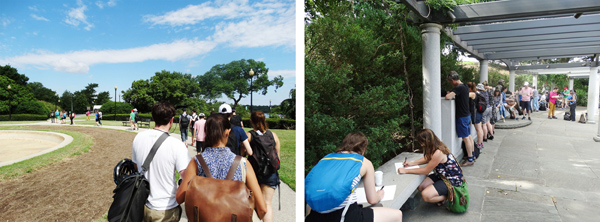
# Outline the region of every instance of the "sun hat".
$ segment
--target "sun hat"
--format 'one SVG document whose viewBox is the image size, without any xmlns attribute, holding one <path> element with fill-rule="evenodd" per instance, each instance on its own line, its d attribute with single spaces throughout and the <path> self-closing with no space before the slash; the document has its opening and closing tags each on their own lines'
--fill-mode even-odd
<svg viewBox="0 0 600 222">
<path fill-rule="evenodd" d="M 478 90 L 484 91 L 485 89 L 483 84 L 481 83 L 479 83 L 476 87 L 477 91 Z"/>
<path fill-rule="evenodd" d="M 526 81 L 524 84 L 524 86 L 529 86 L 529 82 Z"/>
</svg>

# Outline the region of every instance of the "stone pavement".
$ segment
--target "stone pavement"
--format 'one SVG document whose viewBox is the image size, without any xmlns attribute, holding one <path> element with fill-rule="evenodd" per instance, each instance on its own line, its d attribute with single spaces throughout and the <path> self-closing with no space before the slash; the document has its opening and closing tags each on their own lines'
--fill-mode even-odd
<svg viewBox="0 0 600 222">
<path fill-rule="evenodd" d="M 599 221 L 600 211 L 600 144 L 592 139 L 597 133 L 598 126 L 594 124 L 584 124 L 562 120 L 565 109 L 554 112 L 559 119 L 548 120 L 546 112 L 537 112 L 532 114 L 532 123 L 525 127 L 513 129 L 496 129 L 495 139 L 485 143 L 480 157 L 473 166 L 463 167 L 470 193 L 470 205 L 468 211 L 462 214 L 454 214 L 441 207 L 425 202 L 417 195 L 420 202 L 415 210 L 404 212 L 403 221 L 549 221 Z M 576 113 L 586 113 L 585 106 L 577 109 Z"/>
<path fill-rule="evenodd" d="M 273 207 L 274 212 L 273 221 L 282 222 L 290 222 L 295 221 L 295 203 L 296 195 L 294 191 L 286 184 L 282 182 L 280 186 L 281 192 L 281 210 L 278 210 L 279 205 L 278 204 L 279 197 L 278 190 L 275 190 L 272 201 Z M 3 126 L 14 125 L 47 125 L 71 127 L 98 127 L 94 125 L 78 125 L 77 122 L 82 121 L 86 121 L 85 119 L 79 120 L 75 119 L 75 125 L 63 124 L 53 124 L 48 120 L 44 122 L 21 124 L 3 124 Z M 190 156 L 192 157 L 196 155 L 196 148 L 191 146 L 191 138 L 189 135 L 186 143 Z M 130 126 L 112 126 L 104 125 L 99 128 L 107 128 L 126 131 L 131 131 Z M 174 137 L 180 140 L 181 138 L 180 134 L 175 133 L 170 133 L 171 137 Z M 180 221 L 185 222 L 189 221 L 188 220 L 184 212 Z M 148 130 L 148 128 L 139 128 L 139 131 L 134 132 L 142 132 Z M 260 221 L 255 214 L 254 221 Z M 115 164 L 119 161 L 115 160 Z"/>
</svg>

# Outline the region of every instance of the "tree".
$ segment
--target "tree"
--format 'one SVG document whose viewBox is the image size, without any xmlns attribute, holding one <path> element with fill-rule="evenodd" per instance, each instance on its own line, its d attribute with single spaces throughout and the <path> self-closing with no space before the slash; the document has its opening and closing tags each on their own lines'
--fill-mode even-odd
<svg viewBox="0 0 600 222">
<path fill-rule="evenodd" d="M 39 100 L 46 101 L 55 104 L 57 104 L 58 96 L 54 94 L 56 94 L 56 92 L 48 88 L 44 87 L 42 83 L 38 82 L 31 82 L 33 83 L 28 83 L 27 85 L 31 90 L 31 91 L 36 99 Z"/>
<path fill-rule="evenodd" d="M 287 117 L 292 119 L 296 119 L 296 96 L 295 89 L 291 89 L 290 92 L 290 98 L 286 99 L 282 101 L 279 107 L 282 113 Z"/>
<path fill-rule="evenodd" d="M 169 72 L 164 70 L 160 72 L 156 72 L 149 80 L 139 80 L 133 82 L 131 88 L 124 91 L 123 97 L 124 101 L 130 103 L 141 112 L 150 112 L 154 103 L 161 101 L 167 101 L 174 105 L 189 105 L 193 100 L 198 98 L 200 90 L 197 83 L 192 78 L 191 74 L 184 74 L 177 72 Z M 195 104 L 199 104 L 198 102 L 194 102 Z"/>
<path fill-rule="evenodd" d="M 111 97 L 110 98 L 110 93 L 108 91 L 104 91 L 104 92 L 99 93 L 97 96 L 96 102 L 94 103 L 99 104 L 103 104 L 109 101 L 110 101 Z"/>
<path fill-rule="evenodd" d="M 243 59 L 237 61 L 233 61 L 227 64 L 221 64 L 213 66 L 210 70 L 203 75 L 196 77 L 201 90 L 201 94 L 207 98 L 220 98 L 220 96 L 224 94 L 227 98 L 232 99 L 234 102 L 233 108 L 235 108 L 241 99 L 247 96 L 252 92 L 266 95 L 268 87 L 273 86 L 277 89 L 283 85 L 283 77 L 278 76 L 269 81 L 268 74 L 267 76 L 268 70 L 264 62 L 258 61 L 251 59 L 247 60 Z M 254 71 L 254 76 L 250 76 L 249 73 L 251 69 Z M 250 89 L 251 78 L 253 78 L 252 85 L 252 89 Z"/>
<path fill-rule="evenodd" d="M 29 78 L 27 77 L 23 74 L 19 74 L 16 68 L 14 68 L 9 65 L 4 65 L 6 66 L 0 66 L 0 75 L 8 77 L 8 78 L 13 80 L 15 84 L 24 85 L 26 85 Z"/>
</svg>

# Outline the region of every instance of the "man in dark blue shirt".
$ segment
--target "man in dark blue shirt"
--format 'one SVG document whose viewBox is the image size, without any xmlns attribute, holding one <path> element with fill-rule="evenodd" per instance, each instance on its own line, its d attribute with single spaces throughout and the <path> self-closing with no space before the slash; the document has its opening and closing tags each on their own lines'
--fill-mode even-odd
<svg viewBox="0 0 600 222">
<path fill-rule="evenodd" d="M 250 156 L 253 154 L 252 149 L 248 141 L 248 137 L 243 129 L 239 126 L 232 125 L 230 135 L 228 138 L 227 147 L 229 147 L 234 154 L 245 156 L 245 154 Z M 233 115 L 231 106 L 227 104 L 223 104 L 218 109 L 219 113 L 225 115 L 230 119 Z M 242 152 L 242 149 L 239 148 L 243 146 L 245 152 Z"/>
</svg>

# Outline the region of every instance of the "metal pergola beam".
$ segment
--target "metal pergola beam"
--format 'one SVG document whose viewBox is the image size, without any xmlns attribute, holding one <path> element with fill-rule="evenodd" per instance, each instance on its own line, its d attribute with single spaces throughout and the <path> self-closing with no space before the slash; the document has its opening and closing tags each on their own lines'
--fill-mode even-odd
<svg viewBox="0 0 600 222">
<path fill-rule="evenodd" d="M 552 35 L 566 33 L 571 33 L 585 31 L 600 31 L 600 22 L 596 23 L 580 25 L 578 24 L 573 24 L 569 26 L 551 27 L 537 28 L 523 29 L 504 31 L 491 31 L 475 33 L 462 34 L 460 35 L 461 39 L 466 41 L 470 40 L 479 39 L 490 39 L 507 38 L 529 36 L 535 36 Z"/>
<path fill-rule="evenodd" d="M 598 41 L 600 38 L 600 31 L 582 31 L 584 32 L 570 33 L 564 33 L 551 35 L 537 36 L 527 36 L 508 38 L 483 39 L 475 40 L 470 40 L 468 45 L 476 46 L 480 45 L 484 45 L 504 43 L 517 43 L 521 42 L 525 43 L 529 42 L 544 41 L 553 40 L 554 42 L 550 44 L 570 42 L 585 41 Z"/>
<path fill-rule="evenodd" d="M 572 16 L 558 18 L 546 19 L 535 20 L 519 21 L 503 23 L 491 24 L 476 25 L 462 26 L 455 29 L 454 34 L 458 35 L 463 34 L 486 32 L 491 32 L 506 31 L 515 30 L 532 29 L 549 27 L 570 26 L 574 24 L 582 25 L 589 24 L 595 24 L 600 23 L 600 14 L 595 14 L 591 15 L 583 15 L 578 19 L 576 19 Z"/>
<path fill-rule="evenodd" d="M 525 18 L 523 17 L 540 17 L 552 15 L 569 14 L 600 11 L 600 1 L 596 0 L 579 0 L 575 1 L 555 0 L 507 0 L 505 1 L 499 1 L 471 4 L 463 5 L 459 5 L 453 8 L 454 21 L 450 19 L 438 22 L 444 23 L 448 23 L 452 22 L 457 23 L 491 20 L 497 19 L 506 21 Z"/>
<path fill-rule="evenodd" d="M 590 46 L 588 47 L 566 48 L 554 48 L 541 50 L 525 51 L 520 51 L 504 52 L 489 54 L 485 54 L 485 59 L 491 60 L 508 59 L 526 58 L 543 56 L 546 57 L 563 57 L 580 56 L 584 56 L 599 53 L 600 51 L 600 46 Z"/>
<path fill-rule="evenodd" d="M 589 62 L 578 62 L 574 63 L 563 63 L 547 64 L 533 65 L 523 66 L 519 66 L 519 70 L 532 70 L 549 69 L 553 69 L 572 68 L 579 68 L 588 66 Z"/>
<path fill-rule="evenodd" d="M 482 53 L 489 52 L 504 52 L 508 51 L 527 50 L 533 50 L 546 49 L 550 47 L 546 44 L 526 44 L 522 45 L 509 47 L 504 47 L 486 48 L 478 49 L 478 51 Z M 597 44 L 597 42 L 589 42 L 584 42 L 565 43 L 557 44 L 552 44 L 551 47 L 554 48 L 563 48 L 576 47 L 587 46 Z"/>
</svg>

